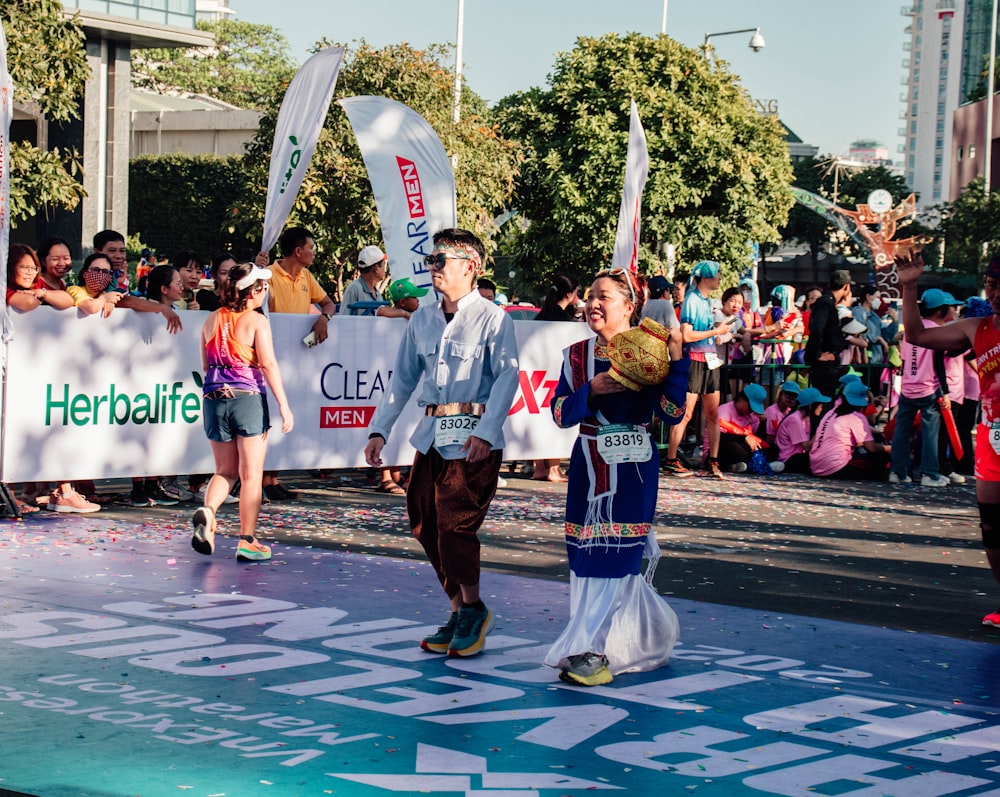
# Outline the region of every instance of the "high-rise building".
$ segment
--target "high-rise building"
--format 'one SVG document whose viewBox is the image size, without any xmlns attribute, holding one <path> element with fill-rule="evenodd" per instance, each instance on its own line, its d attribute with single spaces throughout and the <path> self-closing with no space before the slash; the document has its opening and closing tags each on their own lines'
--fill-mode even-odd
<svg viewBox="0 0 1000 797">
<path fill-rule="evenodd" d="M 962 94 L 964 71 L 963 58 L 966 9 L 975 7 L 978 0 L 914 0 L 911 4 L 902 8 L 902 14 L 910 20 L 905 29 L 904 49 L 908 54 L 902 63 L 906 72 L 901 80 L 906 90 L 901 97 L 904 107 L 899 114 L 905 125 L 898 131 L 903 140 L 900 150 L 903 154 L 903 175 L 909 185 L 918 195 L 918 207 L 924 209 L 947 200 L 950 182 L 952 124 L 952 114 L 964 98 Z"/>
</svg>

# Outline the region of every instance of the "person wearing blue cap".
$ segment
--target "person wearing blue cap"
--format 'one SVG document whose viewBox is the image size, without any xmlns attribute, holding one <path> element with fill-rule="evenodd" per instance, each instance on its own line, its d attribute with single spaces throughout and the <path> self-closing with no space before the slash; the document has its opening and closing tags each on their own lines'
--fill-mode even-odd
<svg viewBox="0 0 1000 797">
<path fill-rule="evenodd" d="M 938 351 L 960 351 L 972 345 L 979 377 L 981 413 L 976 435 L 975 456 L 976 495 L 980 518 L 981 539 L 993 576 L 1000 582 L 1000 257 L 994 256 L 985 269 L 985 293 L 994 314 L 987 317 L 968 317 L 943 326 L 926 327 L 922 323 L 917 284 L 924 270 L 923 260 L 917 255 L 912 257 L 900 257 L 895 260 L 896 271 L 902 295 L 903 318 L 906 340 L 910 343 Z M 1000 609 L 983 616 L 982 624 L 1000 627 Z"/>
<path fill-rule="evenodd" d="M 880 481 L 885 480 L 888 472 L 888 458 L 890 447 L 876 443 L 864 411 L 870 401 L 867 387 L 859 380 L 849 382 L 843 389 L 843 402 L 826 413 L 820 421 L 814 440 L 809 452 L 810 468 L 814 476 L 838 479 Z"/>
<path fill-rule="evenodd" d="M 826 396 L 814 387 L 807 387 L 799 393 L 797 410 L 791 412 L 782 419 L 775 434 L 775 440 L 778 450 L 778 460 L 784 464 L 785 473 L 812 474 L 808 453 L 812 444 L 812 420 L 825 404 L 831 402 L 831 397 Z"/>
<path fill-rule="evenodd" d="M 893 455 L 889 481 L 893 484 L 905 484 L 911 481 L 909 474 L 911 446 L 916 415 L 921 414 L 920 455 L 921 486 L 937 488 L 949 486 L 951 481 L 941 474 L 939 455 L 939 437 L 941 429 L 941 400 L 948 392 L 944 354 L 913 344 L 908 337 L 901 345 L 902 366 L 901 373 L 901 385 L 893 435 Z M 939 328 L 948 322 L 957 301 L 947 292 L 935 288 L 925 291 L 921 298 L 919 312 L 921 328 Z"/>
<path fill-rule="evenodd" d="M 758 434 L 765 411 L 764 402 L 767 397 L 767 390 L 759 384 L 751 383 L 744 386 L 735 399 L 720 406 L 719 411 L 720 439 L 718 461 L 721 467 L 732 473 L 745 473 L 748 469 L 750 461 L 756 451 L 763 450 L 769 460 L 777 460 L 777 449 L 769 446 Z M 772 472 L 780 472 L 784 469 L 782 463 L 774 461 L 772 465 Z"/>
<path fill-rule="evenodd" d="M 764 410 L 764 439 L 769 443 L 773 443 L 778 426 L 783 419 L 795 409 L 801 390 L 800 385 L 794 381 L 785 381 L 780 387 L 776 400 Z"/>
<path fill-rule="evenodd" d="M 729 327 L 724 321 L 715 322 L 710 296 L 719 287 L 719 263 L 712 261 L 701 261 L 694 266 L 680 315 L 681 330 L 685 352 L 691 359 L 684 418 L 670 429 L 667 452 L 663 465 L 664 472 L 677 477 L 685 477 L 693 475 L 679 460 L 678 451 L 698 400 L 702 398 L 702 413 L 708 436 L 709 448 L 705 464 L 711 476 L 724 478 L 718 459 L 719 439 L 718 416 L 720 397 L 722 362 L 717 353 L 717 344 L 727 343 L 733 337 Z"/>
</svg>

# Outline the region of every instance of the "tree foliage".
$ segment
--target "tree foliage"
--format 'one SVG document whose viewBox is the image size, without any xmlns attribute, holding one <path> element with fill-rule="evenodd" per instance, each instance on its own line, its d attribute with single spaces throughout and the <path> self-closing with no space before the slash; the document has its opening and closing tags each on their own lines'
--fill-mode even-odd
<svg viewBox="0 0 1000 797">
<path fill-rule="evenodd" d="M 673 243 L 681 270 L 704 258 L 721 261 L 728 282 L 750 265 L 751 242 L 777 241 L 792 201 L 789 189 L 791 170 L 779 121 L 756 113 L 747 94 L 723 62 L 715 62 L 665 36 L 607 34 L 600 38 L 579 38 L 573 50 L 558 57 L 547 88 L 514 94 L 498 103 L 497 116 L 504 133 L 524 141 L 527 152 L 515 203 L 529 223 L 512 255 L 525 276 L 540 286 L 553 271 L 567 269 L 590 274 L 610 263 L 619 212 L 627 150 L 631 98 L 636 101 L 646 134 L 650 165 L 643 200 L 640 263 L 644 271 L 659 270 L 662 245 Z"/>
<path fill-rule="evenodd" d="M 213 48 L 146 49 L 134 51 L 132 61 L 132 84 L 159 93 L 175 91 L 208 95 L 241 108 L 263 110 L 273 102 L 275 95 L 280 96 L 296 69 L 288 53 L 289 46 L 285 37 L 271 26 L 236 20 L 223 20 L 215 22 L 197 22 L 198 29 L 214 33 L 216 43 Z"/>
<path fill-rule="evenodd" d="M 207 259 L 222 251 L 231 250 L 242 260 L 253 258 L 252 242 L 229 234 L 223 228 L 228 208 L 245 189 L 245 180 L 240 156 L 219 157 L 204 155 L 162 155 L 140 157 L 130 161 L 129 232 L 139 236 L 143 243 L 163 255 L 170 256 L 182 249 L 193 249 Z"/>
<path fill-rule="evenodd" d="M 450 48 L 435 45 L 421 52 L 404 43 L 377 49 L 362 41 L 345 54 L 335 95 L 315 152 L 295 201 L 289 224 L 302 224 L 314 232 L 320 252 L 314 270 L 325 276 L 329 284 L 342 285 L 363 245 L 382 242 L 378 214 L 365 167 L 348 119 L 335 99 L 361 95 L 384 96 L 407 105 L 425 118 L 440 136 L 447 153 L 458 157 L 455 172 L 459 224 L 480 234 L 488 243 L 495 229 L 493 218 L 508 205 L 517 171 L 517 145 L 505 139 L 491 122 L 484 100 L 463 88 L 460 123 L 452 122 L 454 72 L 442 63 Z M 273 97 L 246 157 L 248 188 L 231 209 L 230 229 L 259 238 L 262 228 L 264 203 L 275 124 L 282 96 Z"/>
<path fill-rule="evenodd" d="M 55 0 L 8 0 L 0 11 L 8 46 L 7 61 L 14 87 L 14 102 L 54 123 L 71 121 L 80 117 L 79 99 L 90 72 L 85 53 L 85 37 L 77 17 L 67 20 L 62 14 L 62 5 Z M 75 149 L 43 151 L 29 143 L 17 142 L 11 147 L 11 172 L 10 191 L 12 224 L 52 207 L 73 210 L 85 194 L 80 179 L 80 155 Z"/>
<path fill-rule="evenodd" d="M 942 206 L 939 232 L 944 241 L 944 267 L 953 271 L 978 278 L 987 257 L 1000 253 L 1000 192 L 991 191 L 989 195 L 985 194 L 983 178 L 979 177 L 966 185 L 958 199 Z"/>
</svg>

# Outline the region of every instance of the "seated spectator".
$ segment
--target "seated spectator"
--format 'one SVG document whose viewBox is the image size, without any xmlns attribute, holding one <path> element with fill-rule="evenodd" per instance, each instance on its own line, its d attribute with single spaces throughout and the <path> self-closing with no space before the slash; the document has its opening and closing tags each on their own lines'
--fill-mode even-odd
<svg viewBox="0 0 1000 797">
<path fill-rule="evenodd" d="M 719 407 L 719 420 L 720 436 L 718 460 L 721 467 L 733 473 L 745 473 L 755 451 L 767 449 L 767 444 L 758 434 L 765 410 L 763 403 L 768 393 L 762 386 L 752 383 L 745 386 L 733 401 L 727 402 Z M 772 464 L 772 470 L 777 473 L 783 471 L 783 464 L 777 461 L 777 449 L 769 459 L 775 460 Z M 706 434 L 705 441 L 705 450 L 707 450 L 708 439 Z"/>
<path fill-rule="evenodd" d="M 876 443 L 864 411 L 869 402 L 868 390 L 860 380 L 852 380 L 843 388 L 842 403 L 826 413 L 821 420 L 809 454 L 812 475 L 828 478 L 881 481 L 887 479 L 890 447 Z"/>
<path fill-rule="evenodd" d="M 197 310 L 202 309 L 197 300 L 198 287 L 204 276 L 204 263 L 201 257 L 196 252 L 189 250 L 182 250 L 175 255 L 172 265 L 179 272 L 183 286 L 182 297 L 174 303 L 175 309 L 186 310 Z"/>
<path fill-rule="evenodd" d="M 780 421 L 775 434 L 775 440 L 778 450 L 778 460 L 783 462 L 785 472 L 812 475 L 808 454 L 812 444 L 812 428 L 811 419 L 821 412 L 825 403 L 830 402 L 833 398 L 822 395 L 816 388 L 808 387 L 800 391 L 797 398 L 798 408 L 789 413 Z"/>
<path fill-rule="evenodd" d="M 66 309 L 73 306 L 73 300 L 66 291 L 49 287 L 39 276 L 41 269 L 37 255 L 31 247 L 19 244 L 10 244 L 8 251 L 7 264 L 8 268 L 6 301 L 9 306 L 21 312 L 29 312 L 45 305 L 59 309 Z M 49 509 L 60 512 L 88 513 L 98 511 L 100 506 L 88 501 L 76 491 L 68 481 L 59 484 L 49 497 L 47 505 Z M 36 502 L 41 492 L 48 489 L 46 484 L 28 482 L 24 486 L 23 499 L 14 498 L 20 514 L 29 514 L 38 511 Z"/>
<path fill-rule="evenodd" d="M 775 402 L 766 408 L 764 415 L 764 440 L 770 444 L 775 443 L 775 435 L 779 424 L 787 415 L 795 409 L 801 389 L 798 383 L 793 381 L 786 381 L 780 386 L 778 395 Z"/>
</svg>

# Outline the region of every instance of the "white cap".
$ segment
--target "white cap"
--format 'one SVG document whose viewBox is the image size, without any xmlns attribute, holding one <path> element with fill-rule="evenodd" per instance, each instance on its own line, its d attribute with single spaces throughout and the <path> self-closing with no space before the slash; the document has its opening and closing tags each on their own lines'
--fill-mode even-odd
<svg viewBox="0 0 1000 797">
<path fill-rule="evenodd" d="M 236 282 L 236 286 L 237 290 L 243 290 L 250 287 L 258 280 L 266 280 L 272 278 L 272 270 L 265 268 L 261 268 L 254 264 L 250 272 Z"/>
<path fill-rule="evenodd" d="M 378 246 L 370 245 L 363 248 L 359 254 L 358 259 L 358 266 L 363 269 L 369 268 L 376 265 L 384 260 L 386 256 Z"/>
<path fill-rule="evenodd" d="M 867 331 L 867 326 L 853 319 L 842 326 L 842 331 L 848 335 L 858 335 Z"/>
</svg>

